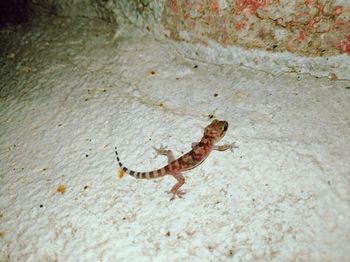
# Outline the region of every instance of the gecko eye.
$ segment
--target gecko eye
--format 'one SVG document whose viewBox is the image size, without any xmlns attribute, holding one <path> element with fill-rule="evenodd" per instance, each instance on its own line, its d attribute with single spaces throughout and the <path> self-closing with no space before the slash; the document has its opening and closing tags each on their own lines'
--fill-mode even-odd
<svg viewBox="0 0 350 262">
<path fill-rule="evenodd" d="M 225 133 L 227 131 L 228 127 L 227 123 L 226 125 L 225 123 L 224 129 Z"/>
</svg>

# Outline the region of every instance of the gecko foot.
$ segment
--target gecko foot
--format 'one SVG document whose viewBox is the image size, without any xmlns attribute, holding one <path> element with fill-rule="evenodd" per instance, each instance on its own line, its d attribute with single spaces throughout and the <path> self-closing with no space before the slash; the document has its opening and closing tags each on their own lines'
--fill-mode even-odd
<svg viewBox="0 0 350 262">
<path fill-rule="evenodd" d="M 162 144 L 160 148 L 153 147 L 153 148 L 156 152 L 156 156 L 162 155 L 166 155 L 168 150 L 163 145 Z"/>
<path fill-rule="evenodd" d="M 234 141 L 233 143 L 232 141 L 232 143 L 227 146 L 229 146 L 229 150 L 233 153 L 234 152 L 234 148 L 238 148 L 237 144 L 236 146 Z"/>
<path fill-rule="evenodd" d="M 172 198 L 171 196 L 170 201 L 174 200 L 176 197 L 176 196 L 182 199 L 183 199 L 185 194 L 186 194 L 186 192 L 181 190 L 176 190 L 178 191 L 174 192 L 169 191 L 168 193 L 172 194 Z"/>
</svg>

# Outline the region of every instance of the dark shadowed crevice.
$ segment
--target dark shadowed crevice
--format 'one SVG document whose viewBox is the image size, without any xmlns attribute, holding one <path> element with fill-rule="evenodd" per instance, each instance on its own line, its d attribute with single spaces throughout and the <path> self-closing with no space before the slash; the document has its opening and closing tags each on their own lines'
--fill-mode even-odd
<svg viewBox="0 0 350 262">
<path fill-rule="evenodd" d="M 30 17 L 30 13 L 28 5 L 27 0 L 3 0 L 1 1 L 0 2 L 0 28 L 8 24 L 20 24 L 24 23 L 28 21 Z"/>
</svg>

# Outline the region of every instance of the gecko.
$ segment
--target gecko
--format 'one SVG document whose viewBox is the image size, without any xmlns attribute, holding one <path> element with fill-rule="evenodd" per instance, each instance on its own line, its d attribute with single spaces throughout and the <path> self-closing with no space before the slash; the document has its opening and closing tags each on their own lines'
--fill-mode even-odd
<svg viewBox="0 0 350 262">
<path fill-rule="evenodd" d="M 178 181 L 169 191 L 172 195 L 170 200 L 174 200 L 176 196 L 183 199 L 185 192 L 178 189 L 186 182 L 182 172 L 190 170 L 201 164 L 209 155 L 212 150 L 224 151 L 228 149 L 232 150 L 236 148 L 235 143 L 220 145 L 216 145 L 224 136 L 228 128 L 228 122 L 214 119 L 204 130 L 203 136 L 199 142 L 191 143 L 192 150 L 175 159 L 175 158 L 171 150 L 168 150 L 162 146 L 159 149 L 155 148 L 157 155 L 165 155 L 168 159 L 168 164 L 156 170 L 145 172 L 140 172 L 132 170 L 124 166 L 121 162 L 116 147 L 115 152 L 119 166 L 124 172 L 137 179 L 150 179 L 162 177 L 166 175 L 171 175 Z"/>
</svg>

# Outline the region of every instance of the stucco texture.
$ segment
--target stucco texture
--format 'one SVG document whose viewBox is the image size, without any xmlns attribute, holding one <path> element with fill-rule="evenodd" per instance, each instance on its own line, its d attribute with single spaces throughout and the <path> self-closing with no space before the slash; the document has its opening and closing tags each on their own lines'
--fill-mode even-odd
<svg viewBox="0 0 350 262">
<path fill-rule="evenodd" d="M 302 0 L 292 1 L 260 0 L 235 0 L 202 1 L 170 0 L 165 2 L 165 7 L 162 16 L 162 23 L 168 31 L 170 37 L 179 40 L 207 45 L 210 40 L 225 46 L 237 45 L 248 49 L 260 49 L 272 52 L 282 52 L 286 51 L 305 56 L 330 56 L 345 53 L 350 55 L 350 10 L 349 3 L 344 5 L 338 4 L 334 1 L 322 0 Z"/>
<path fill-rule="evenodd" d="M 215 64 L 188 58 L 179 52 L 183 48 L 173 42 L 130 28 L 116 35 L 114 25 L 91 19 L 66 19 L 49 17 L 25 25 L 1 29 L 1 37 L 6 38 L 0 58 L 0 261 L 293 261 L 346 261 L 350 254 L 350 198 L 350 137 L 350 84 L 349 80 L 315 76 L 309 73 L 258 70 L 241 65 Z M 237 142 L 236 151 L 213 152 L 205 162 L 185 175 L 185 198 L 171 201 L 167 192 L 176 181 L 170 176 L 154 180 L 137 180 L 129 176 L 119 179 L 114 147 L 118 147 L 121 161 L 133 170 L 148 171 L 166 164 L 166 158 L 156 157 L 153 147 L 167 146 L 178 156 L 190 149 L 191 143 L 200 140 L 204 128 L 213 118 L 224 119 L 230 124 L 222 143 Z M 257 56 L 258 63 L 265 63 Z"/>
</svg>

